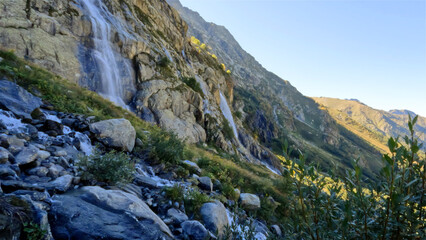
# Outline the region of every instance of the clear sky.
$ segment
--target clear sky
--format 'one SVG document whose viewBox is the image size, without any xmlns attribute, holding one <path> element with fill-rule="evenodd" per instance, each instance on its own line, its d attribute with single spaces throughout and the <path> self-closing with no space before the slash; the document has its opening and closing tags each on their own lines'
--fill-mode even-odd
<svg viewBox="0 0 426 240">
<path fill-rule="evenodd" d="M 243 48 L 252 55 L 267 69 L 287 80 L 306 96 L 322 96 L 340 98 L 355 98 L 374 108 L 386 110 L 395 109 L 408 109 L 426 117 L 426 0 L 413 1 L 405 0 L 396 1 L 384 0 L 357 1 L 347 0 L 314 0 L 308 1 L 292 0 L 180 0 L 183 5 L 198 12 L 207 21 L 225 26 L 234 36 Z"/>
</svg>

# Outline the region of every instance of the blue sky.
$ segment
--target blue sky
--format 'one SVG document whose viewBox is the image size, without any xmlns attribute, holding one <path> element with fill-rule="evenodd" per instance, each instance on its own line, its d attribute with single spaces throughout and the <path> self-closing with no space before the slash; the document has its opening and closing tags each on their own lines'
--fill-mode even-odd
<svg viewBox="0 0 426 240">
<path fill-rule="evenodd" d="M 311 1 L 269 0 L 181 0 L 183 5 L 198 12 L 206 20 L 226 27 L 245 50 L 251 54 L 267 69 L 287 80 L 306 96 L 322 96 L 340 98 L 356 98 L 372 107 L 385 110 L 396 109 L 408 109 L 426 117 L 426 1 L 422 0 L 413 1 L 405 0 L 396 1 L 382 0 L 359 1 L 333 0 L 328 1 L 320 0 Z"/>
</svg>

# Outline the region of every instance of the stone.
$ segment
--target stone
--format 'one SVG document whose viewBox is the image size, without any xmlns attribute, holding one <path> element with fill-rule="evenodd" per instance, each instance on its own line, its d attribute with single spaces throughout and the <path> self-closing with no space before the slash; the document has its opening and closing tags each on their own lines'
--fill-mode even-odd
<svg viewBox="0 0 426 240">
<path fill-rule="evenodd" d="M 222 190 L 222 186 L 221 182 L 217 179 L 216 178 L 213 182 L 213 189 L 216 190 L 220 190 L 218 191 Z"/>
<path fill-rule="evenodd" d="M 53 237 L 56 239 L 139 239 L 143 240 L 160 239 L 171 239 L 173 236 L 167 226 L 142 200 L 131 194 L 118 190 L 106 190 L 96 186 L 90 186 L 81 188 L 62 195 L 56 195 L 53 197 L 51 209 L 49 213 L 49 220 L 52 230 Z"/>
<path fill-rule="evenodd" d="M 272 225 L 270 228 L 271 232 L 276 235 L 280 237 L 282 236 L 282 232 L 279 226 L 277 225 Z"/>
<path fill-rule="evenodd" d="M 202 171 L 200 167 L 194 162 L 188 160 L 184 160 L 183 163 L 194 169 L 198 174 L 201 174 L 201 170 Z"/>
<path fill-rule="evenodd" d="M 39 149 L 32 145 L 28 145 L 30 146 L 24 148 L 15 158 L 15 161 L 18 166 L 22 166 L 33 162 L 37 159 L 38 155 Z"/>
<path fill-rule="evenodd" d="M 42 160 L 44 160 L 50 157 L 51 155 L 48 151 L 40 150 L 38 152 L 38 158 Z"/>
<path fill-rule="evenodd" d="M 63 150 L 58 150 L 52 154 L 54 154 L 54 156 L 60 157 L 67 156 L 67 151 Z"/>
<path fill-rule="evenodd" d="M 143 176 L 141 175 L 137 175 L 134 180 L 135 184 L 136 184 L 140 186 L 147 187 L 150 189 L 154 189 L 159 188 L 157 181 L 153 180 L 152 178 Z"/>
<path fill-rule="evenodd" d="M 246 193 L 241 193 L 240 196 L 239 200 L 241 204 L 242 208 L 246 209 L 247 210 L 256 210 L 260 208 L 260 200 L 258 196 L 254 194 Z"/>
<path fill-rule="evenodd" d="M 43 177 L 47 176 L 48 172 L 49 174 L 49 169 L 48 169 L 45 167 L 38 167 L 34 168 L 28 171 L 28 174 L 35 175 L 40 176 L 38 177 Z"/>
<path fill-rule="evenodd" d="M 8 165 L 2 165 L 4 164 L 0 165 L 0 179 L 14 180 L 18 178 L 18 177 L 15 171 L 11 169 Z"/>
<path fill-rule="evenodd" d="M 225 229 L 225 227 L 229 225 L 229 221 L 227 215 L 225 206 L 219 201 L 214 201 L 216 202 L 211 202 L 203 204 L 200 210 L 200 214 L 203 221 L 207 229 L 213 233 L 217 233 L 220 237 L 222 235 Z"/>
<path fill-rule="evenodd" d="M 170 208 L 167 212 L 167 216 L 170 217 L 175 225 L 179 225 L 183 222 L 188 220 L 188 216 L 184 213 L 179 210 L 174 208 Z"/>
<path fill-rule="evenodd" d="M 59 176 L 60 172 L 64 171 L 64 168 L 62 166 L 55 164 L 53 164 L 50 168 L 49 166 L 49 171 L 48 176 L 52 177 L 53 178 L 57 178 Z"/>
<path fill-rule="evenodd" d="M 51 136 L 55 136 L 55 132 L 57 136 L 58 135 L 63 135 L 63 128 L 64 128 L 63 124 L 60 123 L 49 119 L 47 119 L 44 123 L 42 127 L 40 129 L 41 131 L 45 131 L 46 133 L 47 134 Z"/>
<path fill-rule="evenodd" d="M 186 221 L 182 223 L 182 229 L 185 239 L 202 240 L 206 240 L 209 235 L 208 231 L 207 230 L 200 222 L 195 220 L 190 220 L 192 221 Z"/>
<path fill-rule="evenodd" d="M 42 102 L 40 98 L 34 96 L 30 93 L 18 85 L 10 81 L 6 80 L 0 80 L 0 105 L 9 110 L 13 112 L 15 115 L 26 118 L 31 119 L 31 112 L 42 104 Z"/>
<path fill-rule="evenodd" d="M 98 122 L 90 124 L 90 131 L 94 133 L 97 139 L 107 146 L 122 149 L 120 150 L 132 152 L 135 144 L 136 133 L 134 128 L 128 120 L 124 119 L 111 119 L 107 120 Z"/>
<path fill-rule="evenodd" d="M 18 138 L 14 135 L 10 136 L 4 135 L 0 137 L 1 142 L 1 146 L 8 149 L 8 151 L 12 153 L 12 154 L 16 154 L 18 153 L 24 148 L 26 141 L 22 139 Z"/>
<path fill-rule="evenodd" d="M 198 179 L 199 183 L 199 187 L 204 190 L 209 191 L 211 192 L 213 189 L 213 184 L 210 178 L 208 177 L 201 177 L 199 178 Z"/>
<path fill-rule="evenodd" d="M 49 194 L 45 191 L 45 192 L 34 191 L 28 190 L 19 190 L 12 192 L 12 194 L 17 195 L 21 195 L 28 196 L 34 201 L 44 201 L 50 198 Z"/>
<path fill-rule="evenodd" d="M 0 164 L 4 164 L 8 162 L 11 158 L 12 160 L 13 155 L 6 149 L 2 147 L 0 147 Z"/>
<path fill-rule="evenodd" d="M 1 181 L 0 183 L 3 190 L 6 193 L 15 192 L 13 191 L 22 190 L 40 191 L 44 191 L 45 189 L 44 187 L 33 184 L 27 183 L 22 181 L 12 180 L 8 180 L 4 181 Z"/>
<path fill-rule="evenodd" d="M 71 188 L 73 180 L 73 176 L 69 175 L 64 175 L 55 179 L 54 181 L 46 183 L 47 184 L 42 184 L 42 186 L 51 191 L 58 192 L 65 192 Z"/>
</svg>

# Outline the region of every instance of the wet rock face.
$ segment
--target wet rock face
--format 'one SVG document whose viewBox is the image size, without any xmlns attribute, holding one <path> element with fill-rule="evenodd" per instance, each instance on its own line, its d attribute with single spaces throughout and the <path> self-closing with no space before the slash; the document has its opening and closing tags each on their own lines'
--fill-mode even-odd
<svg viewBox="0 0 426 240">
<path fill-rule="evenodd" d="M 16 115 L 31 119 L 31 113 L 43 103 L 40 98 L 34 96 L 21 87 L 10 81 L 3 79 L 5 80 L 0 80 L 0 106 L 1 106 L 11 111 Z"/>
</svg>

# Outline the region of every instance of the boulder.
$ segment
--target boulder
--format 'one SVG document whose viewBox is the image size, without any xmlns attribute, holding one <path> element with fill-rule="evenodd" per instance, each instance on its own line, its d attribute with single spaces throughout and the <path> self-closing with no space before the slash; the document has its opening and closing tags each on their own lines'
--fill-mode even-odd
<svg viewBox="0 0 426 240">
<path fill-rule="evenodd" d="M 239 200 L 241 204 L 242 208 L 246 209 L 247 210 L 256 210 L 260 208 L 260 200 L 258 196 L 254 194 L 246 193 L 241 193 L 240 196 Z"/>
<path fill-rule="evenodd" d="M 20 166 L 28 164 L 33 162 L 37 159 L 38 155 L 39 149 L 32 145 L 28 145 L 30 146 L 26 147 L 15 157 L 15 161 L 18 166 Z"/>
<path fill-rule="evenodd" d="M 229 225 L 229 221 L 227 216 L 226 209 L 223 204 L 219 201 L 214 201 L 216 202 L 212 202 L 203 204 L 200 210 L 200 214 L 205 225 L 207 229 L 213 233 L 220 235 L 224 233 L 225 227 Z"/>
<path fill-rule="evenodd" d="M 136 133 L 134 128 L 128 120 L 124 119 L 111 119 L 90 124 L 90 131 L 94 133 L 97 139 L 106 145 L 110 147 L 118 148 L 125 151 L 132 151 L 134 146 L 136 137 Z"/>
<path fill-rule="evenodd" d="M 41 185 L 50 191 L 59 192 L 65 192 L 69 190 L 72 185 L 73 180 L 73 176 L 67 174 L 57 178 L 55 180 Z"/>
<path fill-rule="evenodd" d="M 193 220 L 191 221 L 186 221 L 181 224 L 183 233 L 185 239 L 198 240 L 204 240 L 208 238 L 209 234 L 207 230 L 199 221 Z"/>
<path fill-rule="evenodd" d="M 12 155 L 9 151 L 2 147 L 0 147 L 0 164 L 4 164 L 9 161 L 8 160 L 12 159 L 13 156 Z"/>
<path fill-rule="evenodd" d="M 54 195 L 52 203 L 51 210 L 49 213 L 49 219 L 54 239 L 140 239 L 144 240 L 159 239 L 171 239 L 172 235 L 169 229 L 164 223 L 142 200 L 131 194 L 118 190 L 106 190 L 96 186 L 89 186 L 61 195 Z"/>
<path fill-rule="evenodd" d="M 183 162 L 186 166 L 187 165 L 192 168 L 199 174 L 201 174 L 201 170 L 202 171 L 200 167 L 194 162 L 188 160 L 184 160 Z"/>
<path fill-rule="evenodd" d="M 16 172 L 11 169 L 8 165 L 3 164 L 1 165 L 0 166 L 0 179 L 5 180 L 3 179 L 12 180 L 17 179 L 17 175 Z"/>
<path fill-rule="evenodd" d="M 12 82 L 7 80 L 0 80 L 0 106 L 1 106 L 13 112 L 15 115 L 26 118 L 31 119 L 31 112 L 42 104 L 42 102 L 40 98 L 34 96 L 23 88 Z"/>
<path fill-rule="evenodd" d="M 183 222 L 188 220 L 188 216 L 184 213 L 179 210 L 174 208 L 170 208 L 167 212 L 167 216 L 170 217 L 175 225 L 179 225 Z"/>
<path fill-rule="evenodd" d="M 213 189 L 213 184 L 210 178 L 208 177 L 201 177 L 199 178 L 198 179 L 199 183 L 199 187 L 204 190 L 209 191 L 211 192 Z"/>
<path fill-rule="evenodd" d="M 44 123 L 40 130 L 44 131 L 49 135 L 54 136 L 59 135 L 63 135 L 63 128 L 64 126 L 60 123 L 59 122 L 48 119 L 44 122 Z"/>
</svg>

